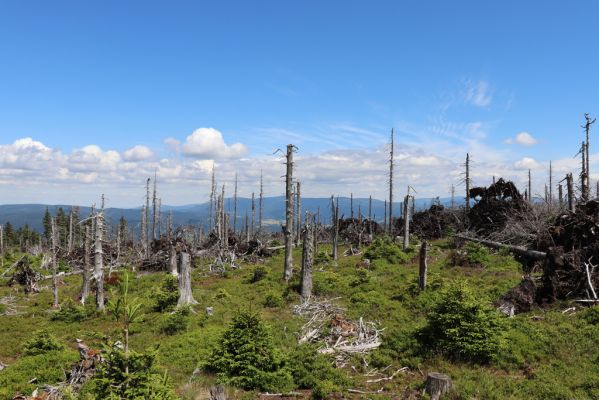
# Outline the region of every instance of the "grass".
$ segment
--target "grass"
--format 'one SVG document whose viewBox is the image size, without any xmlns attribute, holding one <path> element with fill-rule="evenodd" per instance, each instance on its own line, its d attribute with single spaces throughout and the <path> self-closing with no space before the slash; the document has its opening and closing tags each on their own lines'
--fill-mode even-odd
<svg viewBox="0 0 599 400">
<path fill-rule="evenodd" d="M 438 298 L 439 292 L 452 281 L 465 280 L 478 297 L 492 302 L 521 280 L 522 273 L 519 264 L 509 256 L 492 252 L 483 268 L 452 267 L 450 257 L 451 247 L 447 241 L 436 241 L 430 247 L 428 290 L 420 294 L 417 289 L 417 252 L 412 252 L 410 260 L 395 265 L 384 259 L 373 260 L 368 271 L 358 267 L 361 256 L 341 257 L 337 263 L 322 263 L 314 268 L 314 291 L 320 296 L 340 298 L 336 301 L 347 310 L 347 318 L 378 321 L 385 329 L 383 345 L 366 359 L 368 368 L 360 356 L 353 361 L 357 371 L 343 369 L 351 387 L 377 391 L 383 385 L 387 394 L 373 395 L 369 398 L 396 398 L 403 393 L 420 393 L 426 371 L 444 372 L 452 376 L 455 388 L 451 398 L 464 399 L 578 399 L 599 398 L 599 325 L 596 313 L 582 312 L 569 316 L 561 313 L 559 305 L 549 310 L 538 309 L 508 320 L 505 335 L 506 347 L 492 364 L 455 363 L 420 350 L 414 334 L 425 323 L 427 312 Z M 287 353 L 297 348 L 297 333 L 304 322 L 292 315 L 291 306 L 299 302 L 297 266 L 301 255 L 295 253 L 296 274 L 288 286 L 282 279 L 283 254 L 276 255 L 264 263 L 259 281 L 254 278 L 255 265 L 245 265 L 220 277 L 208 275 L 204 266 L 193 270 L 193 294 L 198 303 L 190 317 L 187 329 L 167 336 L 162 328 L 169 317 L 168 312 L 155 312 L 155 293 L 167 276 L 163 273 L 144 274 L 130 281 L 130 293 L 144 304 L 144 321 L 133 325 L 130 345 L 135 351 L 158 346 L 159 366 L 169 374 L 182 398 L 195 398 L 214 382 L 214 378 L 204 374 L 192 377 L 193 371 L 205 361 L 235 312 L 241 309 L 259 311 L 271 330 L 275 346 Z M 28 296 L 0 282 L 0 297 L 10 294 L 17 296 L 24 315 L 0 317 L 0 360 L 10 366 L 0 373 L 0 400 L 12 398 L 17 392 L 28 394 L 39 384 L 59 382 L 77 357 L 75 338 L 83 339 L 91 348 L 98 348 L 106 338 L 119 338 L 120 330 L 109 315 L 95 313 L 92 306 L 86 306 L 86 317 L 81 321 L 52 318 L 50 289 Z M 36 356 L 26 356 L 22 345 L 41 329 L 48 329 L 67 349 L 55 351 Z M 411 372 L 398 375 L 394 380 L 377 384 L 368 384 L 363 374 L 374 367 L 388 367 L 390 372 L 407 365 Z M 61 301 L 76 300 L 80 286 L 80 276 L 67 276 L 59 291 Z M 255 398 L 255 393 L 246 393 L 230 388 L 233 398 Z M 213 307 L 214 314 L 207 317 L 205 307 Z M 107 298 L 112 296 L 108 287 Z"/>
</svg>

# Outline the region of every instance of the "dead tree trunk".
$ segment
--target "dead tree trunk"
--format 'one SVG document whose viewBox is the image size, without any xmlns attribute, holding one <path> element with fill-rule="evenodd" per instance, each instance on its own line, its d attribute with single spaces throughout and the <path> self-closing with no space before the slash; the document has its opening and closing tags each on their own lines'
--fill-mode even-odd
<svg viewBox="0 0 599 400">
<path fill-rule="evenodd" d="M 566 175 L 567 187 L 568 206 L 568 210 L 573 213 L 574 211 L 575 213 L 574 191 L 573 184 L 573 177 L 571 173 L 570 173 Z"/>
<path fill-rule="evenodd" d="M 94 278 L 96 285 L 96 306 L 98 310 L 104 310 L 103 265 L 103 250 L 102 246 L 104 223 L 104 210 L 103 207 L 95 216 L 96 225 L 95 230 L 95 236 L 94 251 L 95 255 L 94 260 Z"/>
<path fill-rule="evenodd" d="M 262 229 L 263 225 L 263 203 L 264 199 L 263 182 L 263 176 L 262 171 L 261 169 L 260 181 L 260 185 L 259 204 L 259 224 L 258 229 L 259 233 Z"/>
<path fill-rule="evenodd" d="M 434 372 L 428 373 L 425 385 L 425 392 L 430 395 L 431 400 L 439 400 L 440 397 L 445 394 L 450 390 L 452 386 L 452 382 L 451 378 L 447 375 Z"/>
<path fill-rule="evenodd" d="M 72 205 L 70 210 L 69 217 L 69 232 L 67 246 L 67 251 L 68 253 L 72 252 L 73 248 L 74 230 L 73 218 L 74 218 L 73 212 L 73 208 Z"/>
<path fill-rule="evenodd" d="M 250 239 L 249 221 L 249 217 L 247 208 L 246 207 L 245 222 L 245 242 L 248 243 Z"/>
<path fill-rule="evenodd" d="M 467 153 L 467 155 L 465 165 L 465 174 L 466 196 L 466 213 L 468 213 L 470 209 L 470 186 L 471 182 L 470 177 L 470 160 L 469 153 Z"/>
<path fill-rule="evenodd" d="M 553 185 L 552 180 L 553 182 L 552 169 L 552 162 L 550 159 L 549 168 L 549 188 L 548 195 L 549 197 L 548 202 L 549 206 L 552 206 L 553 204 Z"/>
<path fill-rule="evenodd" d="M 418 284 L 421 291 L 425 290 L 427 283 L 427 271 L 428 273 L 427 256 L 428 244 L 426 240 L 424 240 L 421 245 L 419 257 L 420 264 L 419 265 L 419 279 Z"/>
<path fill-rule="evenodd" d="M 589 189 L 590 193 L 590 155 L 589 151 L 590 145 L 590 129 L 591 125 L 595 123 L 596 119 L 592 119 L 588 113 L 585 113 L 585 118 L 586 122 L 583 128 L 585 129 L 586 143 L 585 149 L 586 153 L 586 164 L 585 168 Z"/>
<path fill-rule="evenodd" d="M 237 203 L 238 183 L 238 176 L 236 172 L 235 176 L 234 189 L 234 215 L 233 220 L 234 218 L 233 225 L 233 233 L 236 233 L 237 217 Z"/>
<path fill-rule="evenodd" d="M 157 175 L 155 170 L 153 185 L 152 210 L 152 232 L 151 239 L 154 240 L 156 239 L 156 228 L 157 206 L 157 180 L 156 182 Z"/>
<path fill-rule="evenodd" d="M 291 144 L 287 145 L 286 162 L 286 225 L 283 227 L 283 231 L 285 239 L 285 250 L 284 273 L 284 278 L 287 282 L 291 279 L 293 271 L 293 258 L 292 249 L 293 245 L 292 241 L 293 223 L 293 204 L 292 189 L 293 167 L 293 158 L 294 146 Z"/>
<path fill-rule="evenodd" d="M 56 219 L 54 216 L 51 220 L 51 251 L 52 275 L 53 285 L 52 283 L 53 301 L 53 308 L 59 308 L 58 289 L 57 266 L 57 258 L 56 260 L 58 250 L 57 239 L 58 232 L 56 224 Z"/>
<path fill-rule="evenodd" d="M 224 387 L 220 385 L 216 386 L 214 386 L 210 388 L 210 396 L 209 400 L 228 400 Z"/>
<path fill-rule="evenodd" d="M 332 256 L 335 261 L 338 257 L 338 198 L 336 204 L 334 196 L 331 196 L 331 220 L 332 224 L 331 228 L 332 240 Z"/>
<path fill-rule="evenodd" d="M 385 198 L 384 205 L 384 221 L 383 228 L 384 232 L 388 232 L 387 221 L 387 201 Z"/>
<path fill-rule="evenodd" d="M 302 227 L 301 218 L 302 213 L 301 208 L 301 183 L 298 181 L 296 184 L 296 194 L 297 210 L 296 214 L 297 218 L 296 227 L 296 247 L 299 247 L 301 238 L 301 225 Z"/>
<path fill-rule="evenodd" d="M 529 168 L 528 173 L 528 199 L 531 204 L 533 201 L 532 189 L 531 176 L 531 171 Z"/>
<path fill-rule="evenodd" d="M 459 239 L 470 241 L 482 244 L 491 248 L 498 249 L 505 248 L 517 255 L 529 260 L 538 261 L 543 261 L 547 257 L 546 253 L 534 250 L 530 250 L 520 246 L 510 245 L 488 240 L 475 238 L 470 237 L 458 234 L 454 236 Z"/>
<path fill-rule="evenodd" d="M 82 284 L 80 298 L 80 302 L 84 305 L 86 300 L 89 295 L 89 291 L 90 281 L 89 277 L 90 267 L 91 241 L 91 230 L 89 224 L 86 224 L 85 228 L 84 251 L 84 262 L 82 274 Z"/>
<path fill-rule="evenodd" d="M 404 227 L 403 248 L 404 250 L 408 249 L 410 244 L 410 208 L 409 206 L 410 196 L 411 195 L 407 194 L 404 199 L 404 208 L 403 212 L 404 222 Z M 409 188 L 407 192 L 409 193 Z"/>
<path fill-rule="evenodd" d="M 558 187 L 559 206 L 560 210 L 563 206 L 563 187 L 561 183 L 560 183 Z"/>
<path fill-rule="evenodd" d="M 350 193 L 350 219 L 354 220 L 354 214 L 353 197 L 353 193 Z"/>
<path fill-rule="evenodd" d="M 373 196 L 369 195 L 368 218 L 368 231 L 369 235 L 372 235 L 372 197 Z"/>
<path fill-rule="evenodd" d="M 303 230 L 302 266 L 301 269 L 301 296 L 303 301 L 309 300 L 312 294 L 312 269 L 314 256 L 313 253 L 313 220 L 311 224 L 308 220 L 311 217 L 307 216 L 306 219 Z"/>
<path fill-rule="evenodd" d="M 392 127 L 391 134 L 390 154 L 389 163 L 389 231 L 389 235 L 393 234 L 393 191 L 393 183 L 394 161 L 394 131 Z"/>
<path fill-rule="evenodd" d="M 254 192 L 252 192 L 251 211 L 251 224 L 250 233 L 252 237 L 254 236 L 255 218 L 255 196 Z"/>
<path fill-rule="evenodd" d="M 191 283 L 191 260 L 190 255 L 186 252 L 181 252 L 179 255 L 179 275 L 178 280 L 179 292 L 180 296 L 178 302 L 178 307 L 189 305 L 194 305 L 199 303 L 193 298 Z"/>
<path fill-rule="evenodd" d="M 209 223 L 209 229 L 211 233 L 213 228 L 214 207 L 216 198 L 215 199 L 216 193 L 216 187 L 215 176 L 214 163 L 213 165 L 212 171 L 211 186 L 210 202 Z"/>
<path fill-rule="evenodd" d="M 145 236 L 146 240 L 145 247 L 146 251 L 145 258 L 149 260 L 150 254 L 150 235 L 149 224 L 150 218 L 149 219 L 150 196 L 150 189 L 149 187 L 151 179 L 148 177 L 146 185 L 146 196 L 145 219 Z"/>
<path fill-rule="evenodd" d="M 584 202 L 588 201 L 589 197 L 589 177 L 588 173 L 586 169 L 587 165 L 586 157 L 587 151 L 585 142 L 583 142 L 581 147 L 582 163 L 582 168 L 580 176 L 581 182 L 581 200 Z"/>
<path fill-rule="evenodd" d="M 176 276 L 178 275 L 177 258 L 177 254 L 175 246 L 171 243 L 169 247 L 169 271 L 171 275 Z"/>
</svg>

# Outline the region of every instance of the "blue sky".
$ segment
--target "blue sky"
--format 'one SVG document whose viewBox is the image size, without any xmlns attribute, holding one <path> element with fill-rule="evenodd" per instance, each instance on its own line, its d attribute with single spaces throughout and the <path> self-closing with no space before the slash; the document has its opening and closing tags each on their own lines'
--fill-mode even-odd
<svg viewBox="0 0 599 400">
<path fill-rule="evenodd" d="M 273 195 L 282 190 L 271 152 L 289 142 L 297 143 L 306 165 L 303 171 L 299 161 L 297 175 L 308 183 L 308 193 L 327 196 L 333 182 L 336 193 L 384 196 L 384 177 L 377 183 L 377 169 L 349 174 L 344 160 L 364 159 L 350 168 L 366 170 L 364 163 L 382 158 L 390 128 L 395 127 L 400 171 L 405 160 L 405 175 L 398 174 L 399 186 L 422 184 L 422 193 L 445 195 L 452 179 L 457 186 L 458 159 L 471 150 L 483 185 L 494 174 L 505 174 L 520 183 L 524 166 L 531 166 L 542 183 L 548 160 L 556 160 L 559 174 L 575 167 L 572 159 L 582 138 L 583 112 L 599 113 L 597 1 L 517 1 L 388 1 L 363 2 L 347 1 L 257 1 L 253 2 L 147 1 L 4 1 L 0 3 L 0 143 L 0 185 L 12 185 L 11 176 L 28 177 L 25 166 L 9 158 L 11 153 L 35 154 L 48 186 L 33 179 L 0 202 L 59 201 L 66 191 L 88 184 L 74 200 L 88 202 L 90 193 L 112 191 L 115 204 L 134 205 L 139 200 L 122 195 L 123 188 L 139 186 L 143 173 L 158 168 L 163 182 L 177 193 L 165 201 L 173 204 L 198 201 L 200 196 L 185 188 L 190 182 L 206 184 L 207 162 L 215 161 L 221 182 L 230 182 L 236 170 L 248 185 L 255 185 L 259 167 L 268 171 Z M 199 128 L 214 128 L 221 136 L 209 136 L 222 148 L 239 142 L 244 149 L 237 152 L 184 151 L 186 138 Z M 73 164 L 78 151 L 92 145 L 99 147 L 83 153 L 111 161 L 109 170 Z M 143 157 L 124 157 L 125 152 L 138 144 L 152 152 Z M 325 163 L 311 171 L 309 166 L 340 158 L 338 169 Z M 30 137 L 36 145 L 14 146 L 15 141 Z M 188 171 L 195 162 L 196 173 L 184 176 L 171 170 Z M 47 172 L 49 159 L 62 168 Z M 453 173 L 441 177 L 434 168 Z M 144 164 L 123 167 L 125 161 Z M 524 131 L 529 139 L 515 140 Z M 428 168 L 429 174 L 409 169 Z"/>
</svg>

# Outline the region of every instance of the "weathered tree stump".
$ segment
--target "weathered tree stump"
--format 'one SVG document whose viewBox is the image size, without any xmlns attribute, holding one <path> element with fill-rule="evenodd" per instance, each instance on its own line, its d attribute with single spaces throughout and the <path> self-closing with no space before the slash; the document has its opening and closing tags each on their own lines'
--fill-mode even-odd
<svg viewBox="0 0 599 400">
<path fill-rule="evenodd" d="M 433 372 L 428 373 L 425 385 L 425 392 L 429 394 L 432 400 L 439 400 L 440 396 L 446 393 L 451 389 L 452 385 L 451 378 L 447 375 L 439 373 Z"/>
<path fill-rule="evenodd" d="M 421 245 L 419 257 L 419 281 L 418 279 L 419 290 L 421 291 L 425 290 L 427 283 L 427 274 L 428 270 L 427 257 L 427 252 L 428 244 L 426 240 L 424 240 Z"/>
<path fill-rule="evenodd" d="M 224 387 L 219 385 L 220 386 L 214 386 L 210 388 L 210 400 L 227 400 L 227 398 Z"/>
</svg>

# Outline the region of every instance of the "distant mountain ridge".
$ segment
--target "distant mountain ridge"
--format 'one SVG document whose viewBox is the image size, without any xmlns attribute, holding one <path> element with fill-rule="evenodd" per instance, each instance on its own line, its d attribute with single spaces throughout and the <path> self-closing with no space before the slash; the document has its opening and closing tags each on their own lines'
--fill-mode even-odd
<svg viewBox="0 0 599 400">
<path fill-rule="evenodd" d="M 42 221 L 46 208 L 54 215 L 59 207 L 68 212 L 72 205 L 18 204 L 0 205 L 0 223 L 4 224 L 9 221 L 16 228 L 26 225 L 39 232 L 43 231 Z M 174 226 L 189 225 L 202 225 L 207 226 L 210 213 L 209 202 L 198 204 L 192 204 L 180 206 L 162 205 L 162 219 L 165 224 L 168 212 L 172 210 Z M 271 229 L 279 229 L 281 223 L 284 219 L 285 203 L 284 196 L 264 197 L 263 208 L 263 224 Z M 109 224 L 115 226 L 121 217 L 125 218 L 133 232 L 139 229 L 141 217 L 141 207 L 136 208 L 106 208 L 106 216 Z M 302 213 L 309 212 L 316 213 L 320 208 L 321 222 L 330 223 L 330 198 L 301 198 Z M 246 211 L 251 222 L 251 198 L 238 198 L 237 223 L 238 230 L 244 226 Z M 383 200 L 372 199 L 372 210 L 373 218 L 382 222 L 384 218 L 385 204 Z M 354 198 L 354 215 L 357 216 L 359 212 L 366 218 L 368 214 L 368 198 Z M 347 197 L 339 197 L 340 214 L 346 218 L 351 215 L 351 199 Z M 415 205 L 417 210 L 427 209 L 432 203 L 433 199 L 429 198 L 417 199 Z M 233 198 L 225 198 L 225 207 L 233 219 L 234 209 Z M 79 206 L 81 219 L 90 214 L 91 208 L 87 206 Z M 394 216 L 401 216 L 401 203 L 394 202 Z M 440 203 L 448 206 L 451 202 L 451 198 L 441 198 Z M 258 199 L 256 199 L 255 224 L 258 224 Z M 456 204 L 463 204 L 463 199 L 456 198 Z"/>
</svg>

